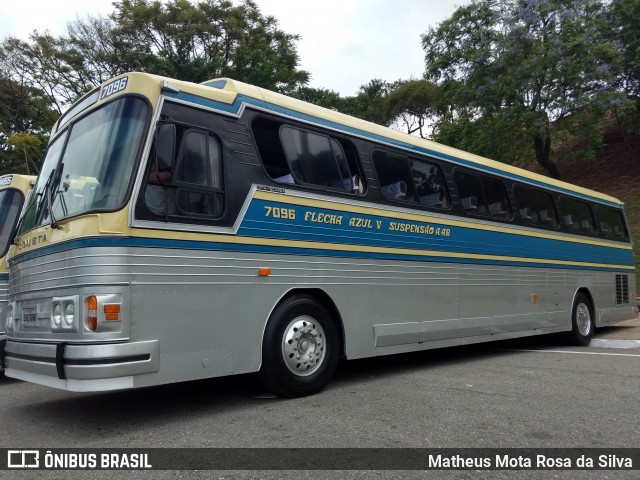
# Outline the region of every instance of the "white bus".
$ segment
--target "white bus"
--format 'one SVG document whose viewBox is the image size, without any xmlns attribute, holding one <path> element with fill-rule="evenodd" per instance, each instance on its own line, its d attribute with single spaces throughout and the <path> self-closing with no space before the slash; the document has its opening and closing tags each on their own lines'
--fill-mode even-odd
<svg viewBox="0 0 640 480">
<path fill-rule="evenodd" d="M 315 394 L 330 381 L 340 357 L 352 359 L 564 331 L 572 342 L 587 345 L 596 327 L 628 319 L 637 313 L 632 245 L 620 200 L 395 131 L 226 78 L 195 84 L 139 73 L 129 73 L 113 79 L 85 96 L 57 121 L 33 198 L 27 207 L 10 261 L 10 300 L 5 358 L 8 376 L 71 391 L 113 390 L 257 371 L 268 388 L 282 396 Z"/>
</svg>

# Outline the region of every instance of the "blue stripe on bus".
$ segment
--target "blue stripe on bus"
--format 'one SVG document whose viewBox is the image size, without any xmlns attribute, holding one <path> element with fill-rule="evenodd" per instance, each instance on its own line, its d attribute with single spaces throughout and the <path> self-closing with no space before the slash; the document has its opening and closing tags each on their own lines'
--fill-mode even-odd
<svg viewBox="0 0 640 480">
<path fill-rule="evenodd" d="M 308 122 L 325 126 L 332 129 L 355 135 L 379 142 L 385 143 L 444 160 L 494 174 L 514 180 L 562 193 L 568 194 L 609 206 L 620 208 L 620 204 L 565 189 L 501 170 L 462 159 L 457 157 L 382 136 L 303 113 L 243 95 L 238 95 L 231 105 L 184 92 L 165 92 L 165 96 L 197 104 L 221 111 L 224 111 L 237 116 L 243 104 L 247 104 Z"/>
<path fill-rule="evenodd" d="M 9 275 L 5 273 L 1 274 L 0 275 L 0 281 L 8 281 Z"/>
<path fill-rule="evenodd" d="M 237 235 L 242 236 L 276 238 L 283 240 L 305 241 L 406 249 L 429 250 L 452 253 L 518 257 L 603 264 L 634 265 L 632 250 L 522 235 L 504 233 L 443 224 L 418 222 L 325 209 L 317 209 L 284 203 L 280 204 L 254 199 L 246 213 Z M 267 208 L 271 208 L 270 216 L 278 205 L 282 205 L 281 210 L 295 211 L 295 220 L 266 217 Z M 434 228 L 431 234 L 390 231 L 391 224 L 415 226 L 419 229 Z M 340 217 L 340 225 L 312 222 L 309 213 Z M 368 221 L 368 228 L 359 228 L 348 225 L 353 218 Z M 435 232 L 443 232 L 448 235 L 439 235 Z"/>
<path fill-rule="evenodd" d="M 391 260 L 469 264 L 561 269 L 600 271 L 621 271 L 625 268 L 535 263 L 535 261 L 518 261 L 500 260 L 429 256 L 346 250 L 266 245 L 257 245 L 237 243 L 215 242 L 134 237 L 98 237 L 94 238 L 74 240 L 45 247 L 38 250 L 18 255 L 10 260 L 11 265 L 49 255 L 81 248 L 110 247 L 128 247 L 161 248 L 202 251 L 230 251 L 251 253 L 282 254 L 348 258 Z M 242 237 L 237 236 L 231 237 L 242 241 Z"/>
</svg>

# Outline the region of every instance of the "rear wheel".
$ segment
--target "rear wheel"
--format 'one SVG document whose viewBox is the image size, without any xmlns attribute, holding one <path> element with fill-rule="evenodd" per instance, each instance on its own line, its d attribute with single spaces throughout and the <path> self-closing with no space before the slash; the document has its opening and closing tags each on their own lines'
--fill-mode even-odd
<svg viewBox="0 0 640 480">
<path fill-rule="evenodd" d="M 335 372 L 339 355 L 339 337 L 337 329 L 327 309 L 313 297 L 306 295 L 301 295 L 286 300 L 276 308 L 268 322 L 263 341 L 262 365 L 259 376 L 266 388 L 279 395 L 287 397 L 298 397 L 316 393 L 326 386 Z"/>
<path fill-rule="evenodd" d="M 585 293 L 579 292 L 575 298 L 572 310 L 572 330 L 568 333 L 567 338 L 573 345 L 586 346 L 590 343 L 594 333 L 595 327 L 593 309 L 591 302 Z"/>
</svg>

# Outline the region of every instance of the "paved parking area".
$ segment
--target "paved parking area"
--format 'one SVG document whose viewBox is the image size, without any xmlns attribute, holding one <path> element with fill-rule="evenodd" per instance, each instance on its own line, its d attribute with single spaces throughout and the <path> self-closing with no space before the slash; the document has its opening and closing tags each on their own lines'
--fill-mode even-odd
<svg viewBox="0 0 640 480">
<path fill-rule="evenodd" d="M 249 375 L 109 393 L 81 394 L 64 392 L 5 378 L 0 379 L 0 416 L 4 425 L 0 432 L 0 448 L 37 448 L 258 447 L 340 447 L 503 448 L 638 447 L 640 443 L 640 319 L 600 330 L 591 348 L 566 347 L 554 337 L 542 337 L 341 363 L 336 379 L 319 395 L 301 399 L 264 398 L 255 376 Z M 424 478 L 425 472 L 277 472 L 122 472 L 123 478 L 184 478 L 200 474 L 205 478 L 368 478 L 385 477 Z M 638 478 L 638 470 L 631 472 L 611 471 L 589 472 L 566 471 L 542 472 L 512 471 L 490 472 L 490 478 Z M 477 478 L 477 471 L 430 472 L 433 478 Z M 24 472 L 9 478 L 63 478 L 54 472 Z M 115 472 L 91 472 L 91 478 L 119 478 Z M 88 478 L 77 471 L 77 478 Z"/>
</svg>

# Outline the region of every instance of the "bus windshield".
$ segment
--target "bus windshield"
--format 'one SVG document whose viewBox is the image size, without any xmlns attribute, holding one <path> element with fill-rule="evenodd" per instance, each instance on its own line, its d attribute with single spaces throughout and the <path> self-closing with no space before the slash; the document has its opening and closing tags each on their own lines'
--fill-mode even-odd
<svg viewBox="0 0 640 480">
<path fill-rule="evenodd" d="M 7 189 L 0 192 L 0 257 L 2 257 L 6 254 L 10 241 L 10 237 L 21 208 L 23 200 L 23 196 L 20 191 L 13 189 Z"/>
<path fill-rule="evenodd" d="M 60 220 L 94 210 L 115 210 L 123 205 L 131 178 L 137 153 L 143 137 L 148 116 L 148 105 L 141 99 L 133 97 L 123 97 L 102 107 L 74 122 L 50 145 L 32 197 L 20 229 L 20 234 L 49 223 L 53 220 Z"/>
</svg>

